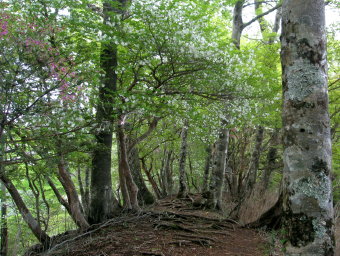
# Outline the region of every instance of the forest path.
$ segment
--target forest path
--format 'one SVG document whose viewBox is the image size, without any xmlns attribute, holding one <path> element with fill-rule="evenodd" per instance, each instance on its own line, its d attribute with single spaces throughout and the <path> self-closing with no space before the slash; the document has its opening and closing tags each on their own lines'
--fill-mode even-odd
<svg viewBox="0 0 340 256">
<path fill-rule="evenodd" d="M 81 256 L 140 256 L 144 255 L 165 256 L 217 256 L 221 255 L 242 256 L 280 255 L 275 253 L 270 254 L 271 246 L 265 234 L 249 229 L 243 228 L 236 223 L 223 217 L 221 214 L 203 209 L 194 207 L 197 196 L 193 195 L 190 199 L 178 199 L 170 197 L 159 201 L 139 215 L 125 215 L 100 225 L 96 226 L 92 226 L 90 230 L 82 234 L 74 234 L 62 237 L 62 241 L 48 252 L 30 255 Z"/>
</svg>

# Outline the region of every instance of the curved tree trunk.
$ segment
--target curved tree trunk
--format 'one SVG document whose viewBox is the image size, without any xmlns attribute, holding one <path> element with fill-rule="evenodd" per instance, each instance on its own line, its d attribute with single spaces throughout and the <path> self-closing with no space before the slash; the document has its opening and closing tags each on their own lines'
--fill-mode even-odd
<svg viewBox="0 0 340 256">
<path fill-rule="evenodd" d="M 182 129 L 181 136 L 181 147 L 179 163 L 179 190 L 177 196 L 179 198 L 184 198 L 188 196 L 188 188 L 185 169 L 187 153 L 187 144 L 188 126 L 188 122 L 189 121 L 185 120 L 184 125 Z"/>
<path fill-rule="evenodd" d="M 144 181 L 141 170 L 141 164 L 139 158 L 139 152 L 137 146 L 133 146 L 129 151 L 128 156 L 128 160 L 131 171 L 132 177 L 138 188 L 138 199 L 141 203 L 146 205 L 151 204 L 153 204 L 155 201 L 154 197 L 147 187 Z"/>
<path fill-rule="evenodd" d="M 0 173 L 0 180 L 3 182 L 20 212 L 24 220 L 28 225 L 35 237 L 47 248 L 50 246 L 50 242 L 51 240 L 50 238 L 41 228 L 38 221 L 33 217 L 26 205 L 22 199 L 18 191 L 10 179 L 7 178 L 4 173 Z"/>
<path fill-rule="evenodd" d="M 152 164 L 151 163 L 151 167 L 148 169 L 146 165 L 145 159 L 143 157 L 141 160 L 142 165 L 142 169 L 143 169 L 150 183 L 157 198 L 158 199 L 160 199 L 162 194 L 156 182 L 151 173 L 152 168 Z"/>
<path fill-rule="evenodd" d="M 68 199 L 69 206 L 71 213 L 72 216 L 76 224 L 82 229 L 86 229 L 90 226 L 89 225 L 85 218 L 84 214 L 82 210 L 77 191 L 68 171 L 66 169 L 65 163 L 63 158 L 62 155 L 59 163 L 58 166 L 58 177 L 64 188 Z"/>
<path fill-rule="evenodd" d="M 122 126 L 122 120 L 119 120 L 117 127 L 117 137 L 119 149 L 119 172 L 121 184 L 121 188 L 128 190 L 124 192 L 122 191 L 123 199 L 124 203 L 124 207 L 130 210 L 141 211 L 138 202 L 138 188 L 135 183 L 132 176 L 130 166 L 129 166 L 126 143 L 126 137 L 124 132 L 124 128 Z"/>
<path fill-rule="evenodd" d="M 68 202 L 64 199 L 55 185 L 51 179 L 47 176 L 45 176 L 45 180 L 46 179 L 48 183 L 55 195 L 59 203 L 63 206 L 64 206 L 67 211 L 72 218 L 75 222 L 76 224 L 76 222 L 73 218 L 73 216 Z"/>
<path fill-rule="evenodd" d="M 284 227 L 287 233 L 286 255 L 334 255 L 333 210 L 331 182 L 330 178 L 331 166 L 331 146 L 330 123 L 328 109 L 327 76 L 325 21 L 325 3 L 321 0 L 284 0 L 282 8 L 282 46 L 281 59 L 283 74 L 283 93 L 284 103 L 283 107 L 284 147 L 283 194 Z"/>
</svg>

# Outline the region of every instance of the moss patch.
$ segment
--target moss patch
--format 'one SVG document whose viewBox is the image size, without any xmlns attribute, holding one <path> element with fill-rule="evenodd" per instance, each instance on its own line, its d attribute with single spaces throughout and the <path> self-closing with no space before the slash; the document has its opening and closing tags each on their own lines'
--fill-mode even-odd
<svg viewBox="0 0 340 256">
<path fill-rule="evenodd" d="M 305 214 L 301 213 L 299 214 L 294 214 L 288 215 L 286 216 L 287 224 L 286 222 L 288 239 L 293 246 L 298 247 L 306 246 L 308 244 L 314 241 L 315 237 L 315 234 L 313 222 L 314 218 L 306 216 Z"/>
</svg>

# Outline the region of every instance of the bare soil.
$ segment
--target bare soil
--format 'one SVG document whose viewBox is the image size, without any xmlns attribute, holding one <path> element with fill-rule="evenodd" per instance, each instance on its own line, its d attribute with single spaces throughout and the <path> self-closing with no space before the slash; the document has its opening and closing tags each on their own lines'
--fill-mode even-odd
<svg viewBox="0 0 340 256">
<path fill-rule="evenodd" d="M 38 247 L 27 252 L 26 255 L 81 256 L 138 256 L 143 255 L 166 256 L 217 256 L 221 255 L 246 256 L 281 255 L 272 251 L 266 235 L 255 230 L 247 229 L 232 221 L 227 219 L 220 213 L 192 206 L 197 198 L 193 198 L 185 199 L 168 198 L 159 201 L 154 206 L 150 207 L 139 214 L 126 214 L 99 225 L 93 226 L 85 232 L 81 233 L 75 231 L 55 237 L 54 246 L 47 252 L 38 252 Z"/>
</svg>

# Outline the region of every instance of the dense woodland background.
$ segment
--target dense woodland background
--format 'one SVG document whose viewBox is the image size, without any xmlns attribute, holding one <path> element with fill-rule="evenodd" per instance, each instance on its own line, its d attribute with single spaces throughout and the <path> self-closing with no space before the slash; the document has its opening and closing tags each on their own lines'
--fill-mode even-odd
<svg viewBox="0 0 340 256">
<path fill-rule="evenodd" d="M 74 228 L 86 229 L 91 224 L 104 221 L 122 210 L 138 212 L 146 205 L 155 203 L 157 199 L 179 193 L 182 198 L 189 193 L 202 193 L 204 197 L 198 204 L 218 210 L 244 224 L 254 221 L 276 202 L 279 194 L 283 165 L 281 106 L 282 102 L 280 44 L 281 2 L 276 0 L 262 1 L 141 0 L 137 1 L 56 0 L 8 1 L 0 1 L 0 134 L 2 249 L 8 242 L 8 255 L 21 255 L 31 244 L 48 241 L 50 237 Z M 333 158 L 332 177 L 335 212 L 338 222 L 340 213 L 340 67 L 339 21 L 327 27 L 328 53 L 328 80 Z M 339 14 L 339 1 L 328 1 L 326 9 Z"/>
</svg>

